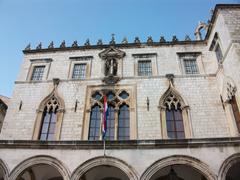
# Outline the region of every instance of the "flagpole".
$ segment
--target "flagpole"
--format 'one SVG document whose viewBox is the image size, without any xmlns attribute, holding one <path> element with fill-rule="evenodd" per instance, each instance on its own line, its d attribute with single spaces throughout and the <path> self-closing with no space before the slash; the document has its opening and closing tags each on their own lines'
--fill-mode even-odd
<svg viewBox="0 0 240 180">
<path fill-rule="evenodd" d="M 106 149 L 105 138 L 103 138 L 103 146 L 104 150 L 103 148 L 104 152 L 104 157 L 107 155 L 105 153 Z"/>
</svg>

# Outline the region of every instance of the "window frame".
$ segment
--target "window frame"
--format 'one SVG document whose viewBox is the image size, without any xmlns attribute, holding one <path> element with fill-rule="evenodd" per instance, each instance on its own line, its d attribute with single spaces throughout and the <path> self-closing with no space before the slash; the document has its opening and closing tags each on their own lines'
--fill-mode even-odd
<svg viewBox="0 0 240 180">
<path fill-rule="evenodd" d="M 44 73 L 46 67 L 43 65 L 41 66 L 37 65 L 33 67 L 33 70 L 31 76 L 31 81 L 42 81 Z M 43 69 L 42 70 L 38 72 L 38 73 L 36 76 L 35 73 L 37 73 L 37 68 L 41 69 L 39 68 Z M 34 78 L 35 76 L 39 78 L 36 79 Z M 41 77 L 40 75 L 41 73 Z"/>
<path fill-rule="evenodd" d="M 152 76 L 152 63 L 150 59 L 145 59 L 147 60 L 139 60 L 138 62 L 138 66 L 137 68 L 138 72 L 138 76 Z M 142 69 L 140 66 L 142 63 Z M 142 70 L 144 71 L 139 71 Z"/>
<path fill-rule="evenodd" d="M 134 75 L 137 76 L 141 77 L 145 77 L 148 78 L 146 77 L 157 76 L 158 74 L 158 70 L 157 57 L 157 53 L 144 53 L 142 54 L 132 54 L 132 55 L 134 59 Z M 147 76 L 139 75 L 138 66 L 139 68 L 139 62 L 141 62 L 142 61 L 151 61 L 151 75 L 145 75 Z"/>
<path fill-rule="evenodd" d="M 70 62 L 68 75 L 68 79 L 73 80 L 80 81 L 78 80 L 82 81 L 90 78 L 91 76 L 91 68 L 92 64 L 93 56 L 79 56 L 75 57 L 71 57 L 69 58 L 71 62 Z M 84 64 L 86 65 L 85 72 L 85 78 L 73 78 L 74 65 L 75 66 L 77 64 Z"/>
<path fill-rule="evenodd" d="M 223 63 L 224 59 L 223 47 L 222 46 L 221 41 L 219 37 L 218 32 L 215 32 L 215 33 L 210 46 L 209 51 L 214 51 L 217 61 L 219 65 Z M 219 54 L 221 54 L 221 58 L 220 60 L 217 52 L 217 48 L 219 48 L 220 51 L 218 52 L 222 52 Z"/>
<path fill-rule="evenodd" d="M 192 76 L 201 74 L 205 72 L 202 61 L 201 56 L 201 52 L 177 52 L 178 60 L 180 68 L 180 72 L 184 75 L 188 76 Z M 194 60 L 196 65 L 196 71 L 197 69 L 196 73 L 187 73 L 186 69 L 185 62 L 189 60 Z"/>
<path fill-rule="evenodd" d="M 30 64 L 28 72 L 26 79 L 26 81 L 34 82 L 38 82 L 43 81 L 48 79 L 50 69 L 52 61 L 54 61 L 50 58 L 44 58 L 40 59 L 30 59 Z M 41 66 L 42 66 L 46 67 L 44 69 L 43 75 L 41 80 L 32 80 L 33 72 L 34 72 L 34 68 L 39 67 Z"/>
<path fill-rule="evenodd" d="M 85 63 L 76 63 L 73 65 L 72 78 L 72 79 L 77 80 L 81 80 L 86 79 L 87 71 L 87 64 Z M 80 75 L 82 75 L 81 72 L 83 72 L 83 70 L 80 68 L 79 70 L 80 72 L 78 77 L 74 77 L 75 69 L 75 68 L 78 64 L 80 67 L 83 66 L 81 67 L 85 66 L 84 69 L 84 70 L 83 76 Z"/>
<path fill-rule="evenodd" d="M 199 71 L 197 63 L 197 59 L 195 58 L 183 58 L 183 62 L 184 70 L 185 74 L 190 75 L 199 74 Z M 186 63 L 187 61 L 191 62 L 195 62 L 194 66 L 196 67 L 193 68 L 191 63 L 191 67 L 190 65 L 191 72 L 187 72 L 187 68 Z M 192 70 L 195 69 L 195 71 Z"/>
</svg>

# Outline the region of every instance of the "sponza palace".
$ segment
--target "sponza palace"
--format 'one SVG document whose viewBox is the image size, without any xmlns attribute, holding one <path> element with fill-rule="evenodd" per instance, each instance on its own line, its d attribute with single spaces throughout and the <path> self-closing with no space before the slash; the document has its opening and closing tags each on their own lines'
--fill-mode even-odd
<svg viewBox="0 0 240 180">
<path fill-rule="evenodd" d="M 4 98 L 0 97 L 1 118 L 0 149 L 0 180 L 7 180 L 240 180 L 240 174 L 240 113 L 240 4 L 216 5 L 210 20 L 206 23 L 200 22 L 195 32 L 196 40 L 192 40 L 188 37 L 184 40 L 178 40 L 176 36 L 169 42 L 162 37 L 156 43 L 150 36 L 145 43 L 136 37 L 134 42 L 129 42 L 126 38 L 120 43 L 115 42 L 114 35 L 109 44 L 103 44 L 100 39 L 96 45 L 91 45 L 88 39 L 84 45 L 80 45 L 75 40 L 70 48 L 63 42 L 57 48 L 52 42 L 46 49 L 40 44 L 34 49 L 28 45 L 24 51 L 24 60 L 18 77 L 15 83 L 13 95 L 9 103 L 4 103 Z M 102 132 L 103 112 L 103 98 L 107 97 L 108 110 L 105 154 L 103 148 Z M 201 38 L 201 32 L 205 30 L 207 34 Z"/>
</svg>

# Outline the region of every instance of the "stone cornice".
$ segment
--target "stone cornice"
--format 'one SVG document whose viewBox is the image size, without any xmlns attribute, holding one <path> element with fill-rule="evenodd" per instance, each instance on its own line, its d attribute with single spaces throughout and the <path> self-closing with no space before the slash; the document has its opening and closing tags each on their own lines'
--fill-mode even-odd
<svg viewBox="0 0 240 180">
<path fill-rule="evenodd" d="M 114 43 L 114 47 L 119 48 L 137 48 L 156 47 L 164 46 L 183 45 L 204 45 L 207 43 L 203 40 L 198 40 L 200 41 L 194 40 L 190 41 L 174 41 L 158 42 L 154 42 L 150 44 L 144 43 L 137 43 L 119 44 L 115 44 Z M 83 46 L 73 47 L 55 48 L 45 48 L 41 49 L 23 50 L 24 55 L 25 54 L 44 53 L 54 52 L 65 51 L 87 50 L 101 50 L 109 48 L 113 45 L 109 44 L 105 44 L 101 45 L 97 45 Z"/>
<path fill-rule="evenodd" d="M 117 141 L 106 141 L 106 148 L 109 149 L 152 149 L 175 148 L 196 148 L 215 147 L 240 146 L 240 137 L 234 137 L 232 138 L 213 138 L 191 139 L 183 139 L 175 140 L 171 139 L 165 140 L 160 139 L 156 140 L 139 140 Z M 103 141 L 45 141 L 21 140 L 0 140 L 0 149 L 103 149 Z"/>
</svg>

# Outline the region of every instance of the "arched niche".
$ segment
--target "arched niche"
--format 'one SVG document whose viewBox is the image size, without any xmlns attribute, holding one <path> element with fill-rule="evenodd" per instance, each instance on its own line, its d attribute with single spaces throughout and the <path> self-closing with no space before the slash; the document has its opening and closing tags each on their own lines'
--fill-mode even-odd
<svg viewBox="0 0 240 180">
<path fill-rule="evenodd" d="M 174 155 L 176 156 L 172 156 L 161 159 L 152 164 L 150 167 L 148 167 L 142 175 L 140 179 L 141 180 L 167 180 L 169 175 L 170 173 L 170 175 L 175 173 L 176 177 L 179 177 L 175 179 L 177 180 L 182 180 L 180 179 L 188 180 L 192 180 L 191 178 L 195 178 L 194 180 L 216 180 L 216 176 L 215 176 L 207 165 L 199 160 L 195 158 L 187 156 L 179 155 Z"/>
<path fill-rule="evenodd" d="M 75 170 L 72 175 L 72 180 L 91 180 L 91 178 L 99 178 L 96 180 L 102 180 L 109 179 L 115 180 L 119 179 L 124 180 L 138 180 L 138 176 L 134 169 L 123 161 L 116 158 L 105 156 L 101 157 L 97 157 L 89 160 L 85 162 L 77 168 Z M 106 173 L 101 173 L 104 172 Z"/>
<path fill-rule="evenodd" d="M 239 168 L 240 170 L 240 153 L 236 153 L 238 154 L 234 154 L 227 158 L 222 164 L 219 171 L 218 180 L 239 180 L 240 178 L 240 173 Z"/>
<path fill-rule="evenodd" d="M 36 156 L 28 159 L 27 159 L 16 166 L 13 170 L 10 175 L 10 179 L 19 180 L 36 180 L 40 179 L 49 180 L 70 180 L 69 172 L 62 162 L 52 157 L 48 156 Z"/>
</svg>

